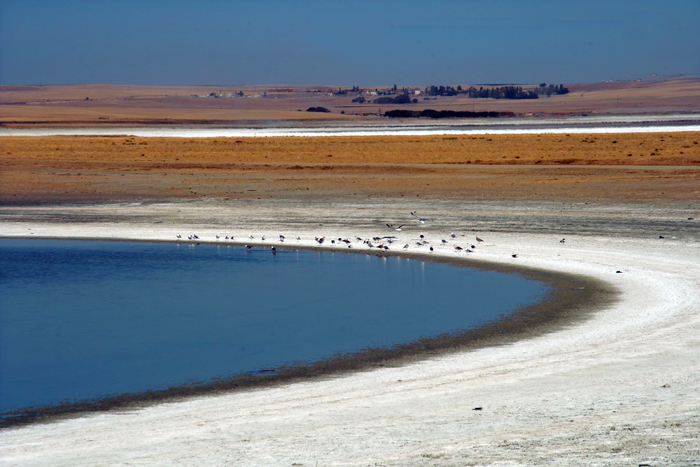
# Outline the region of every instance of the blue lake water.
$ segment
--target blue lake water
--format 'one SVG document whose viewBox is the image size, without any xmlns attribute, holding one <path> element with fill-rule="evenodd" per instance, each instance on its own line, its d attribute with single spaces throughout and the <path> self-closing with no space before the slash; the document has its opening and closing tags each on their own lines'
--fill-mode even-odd
<svg viewBox="0 0 700 467">
<path fill-rule="evenodd" d="M 516 275 L 399 258 L 325 252 L 280 250 L 273 256 L 269 250 L 209 245 L 0 239 L 0 413 L 32 405 L 44 405 L 127 392 L 136 392 L 272 368 L 291 362 L 312 362 L 338 353 L 353 352 L 369 346 L 387 346 L 474 327 L 502 318 L 519 307 L 541 301 L 549 290 L 546 284 Z"/>
</svg>

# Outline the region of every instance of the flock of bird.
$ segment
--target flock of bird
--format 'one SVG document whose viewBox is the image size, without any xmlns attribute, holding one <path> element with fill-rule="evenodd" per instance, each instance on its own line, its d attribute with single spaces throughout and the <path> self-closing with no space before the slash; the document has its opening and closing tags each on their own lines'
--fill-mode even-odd
<svg viewBox="0 0 700 467">
<path fill-rule="evenodd" d="M 371 249 L 386 250 L 390 250 L 393 243 L 399 239 L 393 235 L 384 235 L 364 239 L 356 236 L 354 241 Z M 481 237 L 475 236 L 476 244 L 471 243 L 467 246 L 463 247 L 453 243 L 454 252 L 460 252 L 473 253 L 476 249 L 476 245 L 485 242 Z M 420 234 L 418 239 L 413 240 L 415 247 L 428 247 L 430 252 L 434 252 L 434 246 L 426 239 L 424 234 Z M 351 250 L 353 247 L 353 239 L 340 237 L 338 238 L 329 239 L 329 243 L 335 245 L 344 245 Z M 455 242 L 458 237 L 453 231 L 449 236 L 451 240 L 441 239 L 440 242 L 443 246 L 447 246 L 451 241 Z M 400 232 L 407 224 L 397 225 L 386 223 L 387 228 Z M 420 225 L 424 225 L 429 219 L 422 218 L 415 212 L 410 212 L 411 216 L 415 217 L 418 221 Z M 325 236 L 313 238 L 318 245 L 323 245 L 327 240 Z M 186 236 L 189 241 L 200 239 L 196 234 L 191 233 Z M 224 240 L 234 241 L 236 240 L 234 235 L 225 235 Z M 411 243 L 405 243 L 401 249 L 406 252 L 411 246 Z M 285 235 L 279 234 L 279 242 L 284 243 L 286 239 Z M 278 250 L 273 244 L 270 249 L 273 254 Z M 256 239 L 251 233 L 247 238 L 252 241 Z M 267 236 L 261 235 L 260 241 L 265 242 Z M 253 248 L 249 243 L 244 246 L 249 250 Z M 178 233 L 176 239 L 183 239 L 182 235 Z M 215 235 L 216 240 L 221 240 L 221 235 Z M 296 236 L 297 242 L 301 241 L 301 236 Z M 519 254 L 515 253 L 510 256 L 517 258 Z M 564 244 L 566 239 L 561 239 L 559 243 Z M 467 237 L 463 233 L 460 237 Z"/>
</svg>

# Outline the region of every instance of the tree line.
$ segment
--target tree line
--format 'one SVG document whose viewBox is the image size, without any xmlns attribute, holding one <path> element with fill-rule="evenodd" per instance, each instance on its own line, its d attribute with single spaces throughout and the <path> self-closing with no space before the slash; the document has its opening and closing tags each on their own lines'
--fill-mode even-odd
<svg viewBox="0 0 700 467">
<path fill-rule="evenodd" d="M 563 84 L 557 85 L 548 85 L 542 82 L 540 85 L 531 90 L 525 90 L 521 86 L 481 87 L 477 88 L 473 86 L 468 88 L 464 88 L 460 85 L 456 87 L 448 86 L 438 86 L 432 85 L 425 88 L 425 94 L 429 96 L 455 96 L 459 94 L 465 94 L 471 98 L 513 99 L 537 99 L 541 95 L 551 96 L 552 94 L 565 95 L 570 91 Z"/>
</svg>

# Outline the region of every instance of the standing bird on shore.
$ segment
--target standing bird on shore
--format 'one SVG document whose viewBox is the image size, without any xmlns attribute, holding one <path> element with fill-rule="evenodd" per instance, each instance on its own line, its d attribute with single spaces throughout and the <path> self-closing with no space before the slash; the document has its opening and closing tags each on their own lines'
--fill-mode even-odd
<svg viewBox="0 0 700 467">
<path fill-rule="evenodd" d="M 511 255 L 513 258 L 517 258 L 518 256 L 518 254 L 513 254 Z"/>
<path fill-rule="evenodd" d="M 443 239 L 440 241 L 444 244 L 449 243 L 445 240 Z"/>
<path fill-rule="evenodd" d="M 409 244 L 405 244 L 403 247 L 404 250 L 407 250 L 409 248 Z"/>
<path fill-rule="evenodd" d="M 559 243 L 564 244 L 565 244 L 565 238 L 562 238 Z"/>
<path fill-rule="evenodd" d="M 403 229 L 401 228 L 405 226 L 405 224 L 403 224 L 395 228 L 396 231 L 400 231 Z"/>
<path fill-rule="evenodd" d="M 254 237 L 251 233 L 249 236 L 249 237 L 251 240 L 255 238 Z"/>
<path fill-rule="evenodd" d="M 476 235 L 476 239 L 478 243 L 484 242 L 484 240 L 480 238 L 477 236 Z"/>
<path fill-rule="evenodd" d="M 455 235 L 453 231 L 450 235 L 451 238 L 456 238 L 456 233 Z"/>
<path fill-rule="evenodd" d="M 175 236 L 179 239 L 183 238 L 182 237 L 179 233 Z"/>
</svg>

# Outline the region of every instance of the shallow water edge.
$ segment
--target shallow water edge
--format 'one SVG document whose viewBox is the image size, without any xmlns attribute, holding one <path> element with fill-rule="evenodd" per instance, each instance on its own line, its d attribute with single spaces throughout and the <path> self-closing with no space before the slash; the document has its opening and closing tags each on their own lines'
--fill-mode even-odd
<svg viewBox="0 0 700 467">
<path fill-rule="evenodd" d="M 618 293 L 612 286 L 597 279 L 512 265 L 503 265 L 484 261 L 427 254 L 384 251 L 371 253 L 328 247 L 306 247 L 277 245 L 277 249 L 323 251 L 350 254 L 371 254 L 375 256 L 397 256 L 488 271 L 515 273 L 546 284 L 551 292 L 544 301 L 519 309 L 503 320 L 472 329 L 443 334 L 389 347 L 366 348 L 359 351 L 335 355 L 313 363 L 296 365 L 286 365 L 253 374 L 249 373 L 173 386 L 166 389 L 132 393 L 116 394 L 106 397 L 48 406 L 25 408 L 0 415 L 0 428 L 4 428 L 88 413 L 140 407 L 156 403 L 192 397 L 272 386 L 357 371 L 364 371 L 383 366 L 398 366 L 444 354 L 512 343 L 518 340 L 538 336 L 580 322 L 616 300 Z M 56 240 L 55 237 L 23 237 L 34 239 L 40 238 Z M 89 238 L 71 238 L 65 240 L 93 240 Z M 270 247 L 264 244 L 255 244 L 256 247 Z M 244 246 L 241 242 L 230 246 Z M 186 244 L 191 242 L 169 242 Z"/>
</svg>

